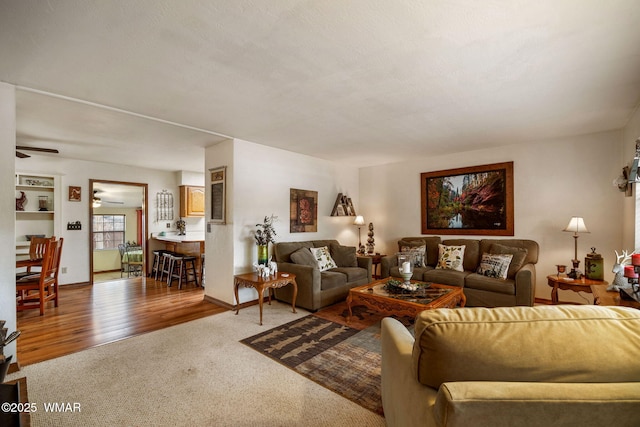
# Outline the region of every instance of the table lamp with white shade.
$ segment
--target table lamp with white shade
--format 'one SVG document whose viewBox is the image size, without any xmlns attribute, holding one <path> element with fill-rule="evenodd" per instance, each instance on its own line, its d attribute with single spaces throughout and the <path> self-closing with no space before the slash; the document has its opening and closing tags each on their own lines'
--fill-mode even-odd
<svg viewBox="0 0 640 427">
<path fill-rule="evenodd" d="M 573 232 L 574 242 L 574 259 L 572 259 L 572 267 L 571 271 L 568 275 L 568 277 L 576 279 L 579 278 L 577 271 L 580 261 L 578 260 L 577 251 L 577 240 L 579 236 L 578 233 L 589 233 L 587 228 L 582 217 L 573 216 L 567 226 L 563 231 L 568 232 Z"/>
<path fill-rule="evenodd" d="M 355 219 L 353 224 L 357 226 L 358 228 L 358 253 L 360 254 L 364 254 L 365 249 L 361 242 L 361 238 L 360 231 L 361 226 L 365 225 L 365 223 L 364 219 L 362 215 L 357 215 Z"/>
</svg>

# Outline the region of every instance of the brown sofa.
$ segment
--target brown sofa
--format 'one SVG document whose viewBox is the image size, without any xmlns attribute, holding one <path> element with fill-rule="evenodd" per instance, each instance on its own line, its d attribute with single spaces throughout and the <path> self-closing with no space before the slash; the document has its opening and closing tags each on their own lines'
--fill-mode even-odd
<svg viewBox="0 0 640 427">
<path fill-rule="evenodd" d="M 341 246 L 337 240 L 316 240 L 312 241 L 292 242 L 279 242 L 274 244 L 274 259 L 277 263 L 279 272 L 287 272 L 295 274 L 298 290 L 296 301 L 296 306 L 314 311 L 346 299 L 348 293 L 351 288 L 369 283 L 372 278 L 372 261 L 370 257 L 356 257 L 356 247 Z M 317 248 L 327 246 L 337 267 L 321 272 L 310 254 L 309 248 Z M 293 290 L 291 286 L 275 289 L 275 298 L 288 303 L 292 303 Z"/>
<path fill-rule="evenodd" d="M 449 239 L 443 240 L 438 236 L 423 236 L 419 237 L 404 237 L 398 241 L 398 252 L 403 247 L 409 247 L 426 246 L 426 254 L 425 267 L 414 269 L 413 279 L 443 284 L 463 287 L 467 301 L 466 306 L 498 307 L 503 306 L 533 306 L 536 280 L 535 265 L 538 260 L 539 247 L 536 241 L 517 239 Z M 508 273 L 507 279 L 500 279 L 489 277 L 476 273 L 483 253 L 504 253 L 512 251 L 520 254 L 520 265 L 513 260 Z M 465 246 L 463 264 L 464 272 L 435 268 L 438 260 L 438 247 L 439 243 L 449 246 Z M 400 277 L 396 255 L 382 258 L 381 265 L 381 271 L 382 277 Z"/>
<path fill-rule="evenodd" d="M 583 426 L 640 426 L 640 311 L 631 308 L 582 305 L 446 309 L 423 311 L 417 316 L 413 335 L 397 319 L 383 318 L 381 335 L 382 351 L 381 392 L 386 424 L 390 427 L 436 426 L 440 427 Z"/>
</svg>

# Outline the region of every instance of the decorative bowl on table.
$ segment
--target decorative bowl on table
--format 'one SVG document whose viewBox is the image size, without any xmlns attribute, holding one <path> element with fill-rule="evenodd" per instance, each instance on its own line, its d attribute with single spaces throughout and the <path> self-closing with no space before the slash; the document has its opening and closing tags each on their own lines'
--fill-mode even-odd
<svg viewBox="0 0 640 427">
<path fill-rule="evenodd" d="M 419 282 L 411 283 L 407 284 L 399 280 L 391 279 L 386 282 L 384 286 L 384 290 L 391 294 L 413 294 L 429 287 L 431 283 Z"/>
</svg>

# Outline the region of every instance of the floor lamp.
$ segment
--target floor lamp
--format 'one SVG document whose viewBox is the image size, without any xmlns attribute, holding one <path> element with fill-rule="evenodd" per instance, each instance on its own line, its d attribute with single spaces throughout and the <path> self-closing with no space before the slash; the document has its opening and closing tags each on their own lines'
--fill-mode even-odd
<svg viewBox="0 0 640 427">
<path fill-rule="evenodd" d="M 365 223 L 364 219 L 362 215 L 357 215 L 355 219 L 353 224 L 357 226 L 358 230 L 358 253 L 360 254 L 364 254 L 365 249 L 361 242 L 361 238 L 360 231 L 361 226 L 365 225 Z"/>
</svg>

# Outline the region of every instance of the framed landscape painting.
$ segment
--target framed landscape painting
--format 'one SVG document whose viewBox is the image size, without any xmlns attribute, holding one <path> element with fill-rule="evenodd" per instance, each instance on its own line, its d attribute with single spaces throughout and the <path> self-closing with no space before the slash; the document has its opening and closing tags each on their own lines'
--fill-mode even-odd
<svg viewBox="0 0 640 427">
<path fill-rule="evenodd" d="M 491 235 L 514 236 L 513 181 L 513 162 L 493 164 L 431 172 L 421 173 L 421 228 L 422 234 L 474 235 Z"/>
</svg>

